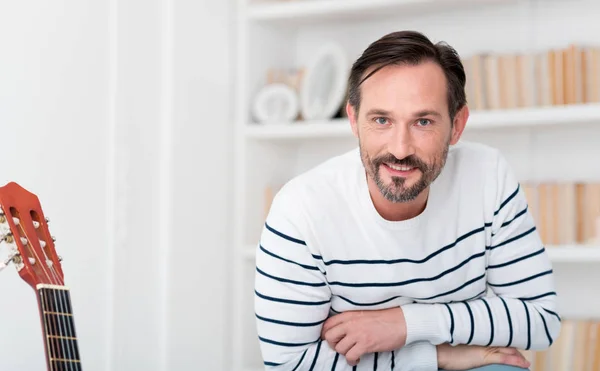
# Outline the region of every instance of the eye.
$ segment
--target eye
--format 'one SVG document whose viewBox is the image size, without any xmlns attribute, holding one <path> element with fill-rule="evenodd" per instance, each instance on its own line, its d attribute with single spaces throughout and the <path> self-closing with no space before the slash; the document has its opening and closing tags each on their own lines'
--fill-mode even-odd
<svg viewBox="0 0 600 371">
<path fill-rule="evenodd" d="M 431 120 L 427 119 L 420 119 L 417 121 L 418 125 L 422 126 L 426 126 L 430 124 L 431 124 Z"/>
<path fill-rule="evenodd" d="M 375 122 L 381 125 L 385 125 L 387 123 L 387 119 L 384 117 L 377 117 L 373 120 L 375 120 Z"/>
</svg>

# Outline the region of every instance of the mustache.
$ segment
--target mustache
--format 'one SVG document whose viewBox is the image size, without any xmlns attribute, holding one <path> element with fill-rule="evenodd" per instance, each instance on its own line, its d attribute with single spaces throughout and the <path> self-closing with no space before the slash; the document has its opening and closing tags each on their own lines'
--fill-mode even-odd
<svg viewBox="0 0 600 371">
<path fill-rule="evenodd" d="M 422 171 L 428 170 L 428 165 L 423 161 L 417 157 L 413 155 L 411 155 L 402 159 L 397 158 L 391 154 L 387 154 L 374 159 L 373 162 L 376 166 L 378 166 L 384 163 L 395 164 L 395 165 L 412 167 L 420 169 Z"/>
</svg>

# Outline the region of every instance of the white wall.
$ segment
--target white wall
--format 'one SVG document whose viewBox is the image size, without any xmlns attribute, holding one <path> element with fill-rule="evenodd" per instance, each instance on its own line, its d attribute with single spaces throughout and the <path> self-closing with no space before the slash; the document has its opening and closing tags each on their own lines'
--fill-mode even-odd
<svg viewBox="0 0 600 371">
<path fill-rule="evenodd" d="M 107 277 L 106 198 L 107 114 L 109 73 L 107 59 L 108 52 L 107 25 L 108 9 L 105 2 L 82 0 L 74 2 L 26 0 L 22 1 L 3 1 L 0 10 L 0 129 L 2 160 L 0 164 L 0 185 L 14 180 L 39 196 L 45 213 L 51 220 L 51 232 L 57 236 L 56 248 L 62 256 L 66 282 L 72 292 L 72 301 L 81 348 L 88 370 L 101 370 L 105 361 L 104 329 L 106 322 Z M 40 323 L 34 291 L 20 279 L 12 265 L 0 273 L 0 320 L 1 368 L 7 370 L 41 370 L 45 367 Z M 3 248 L 0 252 L 4 255 L 8 251 Z"/>
<path fill-rule="evenodd" d="M 228 193 L 231 188 L 230 134 L 232 112 L 230 66 L 232 45 L 230 20 L 233 10 L 229 1 L 156 0 L 54 1 L 29 0 L 17 2 L 3 2 L 0 13 L 0 131 L 5 159 L 0 165 L 0 183 L 16 180 L 39 196 L 51 224 L 71 292 L 84 370 L 121 370 L 224 369 L 226 365 L 228 282 L 229 272 L 226 260 L 230 246 Z M 0 320 L 1 368 L 11 370 L 44 370 L 43 343 L 34 292 L 19 278 L 13 266 L 0 274 Z"/>
</svg>

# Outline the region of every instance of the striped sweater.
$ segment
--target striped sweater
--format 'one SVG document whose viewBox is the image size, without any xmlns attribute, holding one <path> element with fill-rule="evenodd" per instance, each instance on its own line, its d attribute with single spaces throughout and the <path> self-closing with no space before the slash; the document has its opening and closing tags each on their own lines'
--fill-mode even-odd
<svg viewBox="0 0 600 371">
<path fill-rule="evenodd" d="M 258 335 L 265 368 L 269 370 L 352 370 L 345 359 L 320 338 L 321 325 L 330 316 L 344 311 L 381 309 L 402 306 L 407 326 L 406 346 L 395 351 L 364 355 L 355 370 L 437 370 L 436 345 L 443 343 L 509 347 L 536 350 L 548 348 L 559 333 L 561 326 L 551 265 L 530 213 L 524 193 L 504 157 L 496 150 L 481 144 L 462 142 L 450 149 L 445 167 L 432 185 L 425 210 L 415 218 L 398 222 L 385 220 L 378 214 L 371 201 L 358 149 L 333 158 L 292 179 L 275 195 L 257 247 L 255 285 L 255 312 Z"/>
</svg>

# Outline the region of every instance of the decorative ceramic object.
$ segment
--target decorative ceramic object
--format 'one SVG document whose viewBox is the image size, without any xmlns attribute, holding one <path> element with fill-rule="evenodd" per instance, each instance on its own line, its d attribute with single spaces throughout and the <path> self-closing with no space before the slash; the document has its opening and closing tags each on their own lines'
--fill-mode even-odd
<svg viewBox="0 0 600 371">
<path fill-rule="evenodd" d="M 279 83 L 275 83 L 266 85 L 259 91 L 254 101 L 253 108 L 253 116 L 257 122 L 270 124 L 292 122 L 297 118 L 299 111 L 299 106 L 298 97 L 295 91 L 287 85 Z"/>
<path fill-rule="evenodd" d="M 305 73 L 300 91 L 300 105 L 303 118 L 307 120 L 330 119 L 336 115 L 340 108 L 346 95 L 347 81 L 349 70 L 349 61 L 343 49 L 340 45 L 334 43 L 330 43 L 323 46 L 315 55 L 308 64 Z"/>
</svg>

